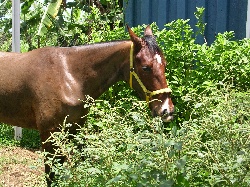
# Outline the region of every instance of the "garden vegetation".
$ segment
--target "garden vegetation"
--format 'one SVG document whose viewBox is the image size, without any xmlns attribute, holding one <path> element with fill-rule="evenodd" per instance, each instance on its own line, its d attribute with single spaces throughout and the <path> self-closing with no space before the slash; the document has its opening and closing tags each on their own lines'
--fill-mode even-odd
<svg viewBox="0 0 250 187">
<path fill-rule="evenodd" d="M 250 94 L 249 90 L 250 82 L 250 39 L 235 41 L 233 32 L 226 32 L 217 35 L 216 40 L 208 46 L 204 37 L 204 44 L 198 44 L 195 39 L 204 35 L 205 25 L 201 19 L 204 9 L 198 8 L 196 13 L 197 21 L 197 32 L 193 31 L 188 20 L 179 19 L 165 25 L 165 29 L 159 29 L 155 23 L 151 25 L 159 45 L 163 51 L 168 62 L 166 69 L 166 75 L 169 85 L 173 91 L 172 96 L 176 109 L 174 122 L 164 123 L 158 118 L 152 118 L 145 102 L 137 99 L 135 94 L 124 82 L 119 82 L 102 95 L 100 99 L 95 101 L 90 96 L 82 105 L 90 109 L 90 113 L 84 117 L 88 119 L 84 126 L 80 126 L 77 134 L 70 141 L 67 129 L 71 124 L 67 124 L 67 116 L 61 127 L 61 131 L 53 134 L 49 140 L 59 147 L 55 154 L 66 156 L 66 162 L 61 164 L 52 159 L 47 161 L 52 167 L 57 177 L 54 186 L 94 186 L 99 187 L 110 186 L 133 187 L 137 186 L 158 187 L 185 186 L 220 186 L 245 187 L 250 186 Z M 127 33 L 117 20 L 110 28 L 109 21 L 100 19 L 100 10 L 93 8 L 92 15 L 98 26 L 92 28 L 91 38 L 83 32 L 78 39 L 83 43 L 90 43 L 129 38 Z M 144 26 L 133 27 L 139 36 Z M 0 136 L 0 142 L 5 139 Z M 41 153 L 45 155 L 49 153 Z"/>
</svg>

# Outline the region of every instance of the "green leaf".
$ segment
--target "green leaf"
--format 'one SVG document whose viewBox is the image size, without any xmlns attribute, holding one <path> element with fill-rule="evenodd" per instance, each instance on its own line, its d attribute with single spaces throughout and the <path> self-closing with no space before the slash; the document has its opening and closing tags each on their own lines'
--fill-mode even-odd
<svg viewBox="0 0 250 187">
<path fill-rule="evenodd" d="M 102 172 L 97 168 L 91 167 L 93 168 L 88 168 L 87 171 L 88 173 L 95 174 L 99 174 Z"/>
<path fill-rule="evenodd" d="M 175 141 L 174 140 L 171 140 L 167 141 L 164 145 L 165 148 L 171 146 L 175 144 Z"/>
<path fill-rule="evenodd" d="M 62 0 L 55 0 L 55 1 L 48 3 L 48 4 L 43 15 L 41 22 L 40 22 L 38 31 L 37 35 L 41 36 L 45 34 L 46 34 L 47 30 L 46 28 L 50 28 L 52 25 L 52 21 L 57 15 L 59 11 L 60 6 L 62 2 Z"/>
<path fill-rule="evenodd" d="M 172 180 L 164 180 L 166 181 L 162 181 L 159 186 L 160 187 L 172 187 L 174 185 L 174 181 Z"/>
<path fill-rule="evenodd" d="M 26 0 L 22 5 L 21 10 L 22 14 L 27 14 L 28 13 L 31 6 L 34 2 L 34 0 L 28 0 L 30 1 Z"/>
<path fill-rule="evenodd" d="M 180 159 L 176 161 L 176 165 L 178 169 L 183 169 L 185 167 L 186 161 L 186 156 L 185 156 Z"/>
<path fill-rule="evenodd" d="M 114 162 L 113 165 L 113 169 L 115 169 L 117 171 L 123 170 L 127 170 L 129 167 L 129 165 L 125 164 L 126 163 L 120 164 L 116 162 Z"/>
<path fill-rule="evenodd" d="M 131 179 L 132 178 L 133 180 L 137 180 L 138 179 L 138 175 L 134 174 L 130 174 L 132 175 L 129 175 Z"/>
<path fill-rule="evenodd" d="M 195 109 L 196 107 L 196 109 L 201 107 L 202 105 L 202 103 L 197 103 L 194 107 Z"/>
<path fill-rule="evenodd" d="M 119 175 L 115 177 L 108 181 L 107 184 L 108 185 L 112 183 L 115 183 L 119 181 L 122 177 L 123 176 Z"/>
<path fill-rule="evenodd" d="M 183 149 L 182 148 L 183 142 L 177 142 L 174 144 L 174 148 L 179 151 Z"/>
</svg>

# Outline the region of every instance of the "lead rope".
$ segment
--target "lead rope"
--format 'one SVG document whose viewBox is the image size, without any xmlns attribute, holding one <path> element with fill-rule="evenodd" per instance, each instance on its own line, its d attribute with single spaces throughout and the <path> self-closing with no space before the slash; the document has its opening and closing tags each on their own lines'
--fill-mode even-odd
<svg viewBox="0 0 250 187">
<path fill-rule="evenodd" d="M 161 94 L 164 93 L 170 93 L 173 91 L 169 88 L 164 88 L 159 90 L 153 91 L 151 91 L 147 90 L 147 89 L 142 82 L 139 77 L 134 70 L 133 64 L 133 60 L 134 46 L 133 42 L 132 41 L 130 52 L 130 87 L 133 88 L 132 84 L 133 80 L 133 76 L 134 76 L 139 84 L 143 90 L 145 94 L 146 98 L 146 102 L 148 103 L 150 98 L 155 95 Z"/>
</svg>

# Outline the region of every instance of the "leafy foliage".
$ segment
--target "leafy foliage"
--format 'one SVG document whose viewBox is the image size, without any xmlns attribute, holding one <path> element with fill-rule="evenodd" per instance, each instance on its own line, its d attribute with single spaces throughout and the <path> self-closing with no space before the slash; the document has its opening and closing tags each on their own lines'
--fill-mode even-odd
<svg viewBox="0 0 250 187">
<path fill-rule="evenodd" d="M 19 146 L 27 148 L 38 149 L 41 145 L 40 139 L 39 136 L 39 132 L 35 130 L 27 129 L 23 129 L 22 132 L 23 137 L 20 141 L 14 140 L 14 131 L 13 127 L 5 124 L 0 123 L 0 146 Z"/>
<path fill-rule="evenodd" d="M 197 99 L 193 104 L 193 109 L 189 120 L 182 123 L 180 128 L 167 128 L 159 118 L 151 118 L 150 114 L 144 112 L 146 105 L 144 102 L 134 102 L 130 99 L 123 99 L 116 103 L 115 106 L 107 101 L 94 101 L 90 98 L 84 102 L 86 107 L 91 107 L 91 111 L 88 116 L 88 122 L 85 126 L 79 127 L 78 135 L 70 135 L 66 129 L 72 124 L 64 123 L 61 128 L 61 132 L 54 133 L 49 141 L 53 142 L 60 149 L 57 149 L 57 155 L 65 156 L 67 162 L 63 164 L 57 163 L 53 166 L 54 170 L 57 175 L 57 181 L 56 185 L 65 186 L 202 186 L 249 186 L 250 182 L 250 158 L 249 141 L 250 125 L 249 121 L 250 97 L 249 93 L 238 93 L 226 87 L 219 90 L 215 87 L 209 87 L 202 94 L 196 95 Z M 188 93 L 185 98 L 193 97 L 196 93 Z M 83 149 L 77 149 L 78 145 L 83 145 Z M 52 165 L 52 158 L 48 163 Z M 209 97 L 205 96 L 209 93 L 211 93 Z"/>
<path fill-rule="evenodd" d="M 250 98 L 248 93 L 249 79 L 249 40 L 233 41 L 233 32 L 228 32 L 218 35 L 216 41 L 210 46 L 196 43 L 196 37 L 203 34 L 204 28 L 201 23 L 197 24 L 200 32 L 194 33 L 187 20 L 176 20 L 166 25 L 165 29 L 159 30 L 155 23 L 151 25 L 168 62 L 166 73 L 169 84 L 173 91 L 176 109 L 176 116 L 175 121 L 169 124 L 162 123 L 158 118 L 151 118 L 145 107 L 145 103 L 124 99 L 130 91 L 121 83 L 110 88 L 102 97 L 103 101 L 96 101 L 91 104 L 85 103 L 86 107 L 91 107 L 87 125 L 80 128 L 79 133 L 75 135 L 73 140 L 69 140 L 69 135 L 67 129 L 67 123 L 62 126 L 62 133 L 55 133 L 51 139 L 56 145 L 63 144 L 58 150 L 58 154 L 66 156 L 67 162 L 62 165 L 58 162 L 53 169 L 58 175 L 58 182 L 63 186 L 79 185 L 86 186 L 193 186 L 249 186 L 250 182 L 249 175 L 249 106 Z M 105 30 L 108 32 L 99 37 L 100 41 L 105 40 L 116 39 L 121 36 L 127 37 L 122 29 L 116 32 Z M 139 26 L 133 29 L 139 36 L 143 26 Z M 84 145 L 82 150 L 74 149 L 80 144 Z M 203 14 L 198 13 L 197 18 Z M 84 160 L 80 161 L 83 156 Z"/>
<path fill-rule="evenodd" d="M 55 145 L 60 147 L 57 151 L 57 155 L 66 156 L 67 162 L 62 165 L 58 162 L 54 168 L 55 173 L 58 174 L 59 186 L 89 186 L 151 186 L 160 185 L 164 186 L 176 183 L 181 184 L 183 181 L 177 181 L 176 177 L 183 173 L 186 161 L 186 156 L 180 157 L 179 153 L 182 148 L 182 142 L 176 142 L 170 139 L 174 134 L 164 127 L 163 123 L 160 118 L 156 118 L 152 119 L 150 115 L 144 112 L 143 108 L 147 107 L 144 102 L 134 102 L 130 99 L 119 100 L 114 107 L 107 101 L 98 101 L 94 102 L 90 99 L 89 101 L 85 101 L 85 106 L 93 108 L 88 117 L 89 119 L 87 124 L 79 129 L 79 133 L 75 135 L 72 141 L 69 140 L 71 135 L 67 132 L 67 127 L 71 125 L 66 123 L 62 126 L 61 132 L 53 134 L 50 141 Z M 79 144 L 83 144 L 84 148 L 80 150 L 75 148 Z M 83 157 L 85 161 L 79 162 Z M 95 117 L 100 116 L 101 120 Z"/>
<path fill-rule="evenodd" d="M 182 128 L 184 128 L 186 132 L 182 139 L 186 143 L 183 147 L 183 151 L 187 156 L 189 158 L 187 162 L 187 177 L 193 186 L 219 186 L 249 186 L 250 182 L 250 173 L 249 169 L 250 163 L 249 151 L 250 115 L 250 97 L 249 92 L 237 92 L 234 90 L 230 91 L 228 87 L 219 90 L 213 87 L 207 90 L 210 94 L 208 98 L 205 92 L 197 97 L 197 100 L 194 106 L 190 120 L 183 122 Z M 191 97 L 192 94 L 187 96 Z"/>
<path fill-rule="evenodd" d="M 183 100 L 183 96 L 191 92 L 200 93 L 210 86 L 224 84 L 232 85 L 235 89 L 245 91 L 249 89 L 250 77 L 249 49 L 250 45 L 250 39 L 245 39 L 238 41 L 233 41 L 234 32 L 226 32 L 218 35 L 215 41 L 209 47 L 206 43 L 202 44 L 196 44 L 194 36 L 198 36 L 197 33 L 194 33 L 187 20 L 178 20 L 166 24 L 166 29 L 159 31 L 156 27 L 156 36 L 164 52 L 168 62 L 169 62 L 166 71 L 167 79 L 172 90 L 176 105 L 176 109 L 178 113 L 177 123 L 189 118 L 190 114 L 190 109 L 186 102 Z"/>
<path fill-rule="evenodd" d="M 55 1 L 41 0 L 36 1 L 32 0 L 21 1 L 21 51 L 23 52 L 50 45 L 57 46 L 66 46 L 79 45 L 89 43 L 92 38 L 96 33 L 95 31 L 106 30 L 106 27 L 113 31 L 118 25 L 120 26 L 123 21 L 122 2 L 121 0 L 104 0 L 100 1 L 98 0 L 88 1 L 78 0 L 71 2 L 64 1 L 59 0 Z M 0 6 L 0 37 L 6 39 L 6 44 L 5 51 L 10 51 L 11 49 L 10 45 L 11 31 L 12 26 L 11 21 L 11 1 L 4 1 Z M 4 12 L 1 12 L 3 8 Z"/>
<path fill-rule="evenodd" d="M 204 44 L 196 44 L 196 38 L 204 35 L 205 24 L 201 22 L 204 9 L 198 9 L 196 14 L 198 31 L 194 32 L 188 23 L 189 20 L 177 20 L 167 24 L 165 28 L 160 30 L 155 23 L 151 25 L 168 62 L 166 73 L 168 82 L 173 91 L 173 98 L 176 109 L 175 120 L 168 124 L 162 122 L 157 118 L 152 119 L 144 102 L 140 102 L 134 97 L 128 98 L 128 95 L 135 95 L 124 82 L 119 82 L 102 95 L 100 101 L 85 100 L 85 107 L 90 107 L 87 124 L 79 129 L 78 135 L 69 135 L 67 128 L 71 124 L 64 123 L 61 128 L 61 133 L 54 133 L 49 141 L 59 146 L 57 154 L 65 156 L 67 160 L 63 165 L 52 159 L 47 162 L 52 165 L 57 175 L 57 183 L 61 186 L 241 186 L 245 187 L 250 185 L 249 123 L 249 104 L 250 67 L 249 63 L 250 39 L 233 41 L 234 32 L 218 34 L 216 40 L 209 47 L 204 37 Z M 127 39 L 128 35 L 120 24 L 122 20 L 119 13 L 112 13 L 111 19 L 108 12 L 102 12 L 98 6 L 85 6 L 77 1 L 67 4 L 71 9 L 70 14 L 62 9 L 53 26 L 46 35 L 40 38 L 41 46 L 50 45 L 57 45 L 66 46 L 122 39 Z M 24 3 L 22 9 L 26 14 L 26 31 L 29 41 L 23 40 L 23 51 L 30 49 L 36 45 L 35 31 L 38 25 L 36 14 L 28 15 L 28 11 L 33 5 L 42 6 L 34 1 L 30 4 Z M 132 28 L 139 36 L 145 25 Z M 37 9 L 38 15 L 42 15 L 42 10 Z M 37 26 L 27 26 L 33 23 Z M 68 138 L 73 136 L 73 140 Z"/>
<path fill-rule="evenodd" d="M 38 35 L 42 35 L 46 33 L 47 31 L 47 26 L 48 28 L 52 26 L 52 22 L 51 19 L 53 19 L 57 16 L 60 6 L 62 2 L 62 0 L 58 0 L 54 2 L 49 2 L 47 6 L 43 16 L 41 22 L 39 26 Z"/>
</svg>

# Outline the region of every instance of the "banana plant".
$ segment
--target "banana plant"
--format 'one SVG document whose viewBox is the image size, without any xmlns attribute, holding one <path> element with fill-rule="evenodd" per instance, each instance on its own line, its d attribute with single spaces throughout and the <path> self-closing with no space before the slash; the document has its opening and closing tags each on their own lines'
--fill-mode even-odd
<svg viewBox="0 0 250 187">
<path fill-rule="evenodd" d="M 39 28 L 37 34 L 37 35 L 41 36 L 46 34 L 48 30 L 52 25 L 52 20 L 55 19 L 58 14 L 60 7 L 63 2 L 63 0 L 55 0 L 48 3 L 42 18 L 40 24 L 39 23 Z"/>
</svg>

